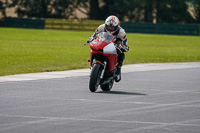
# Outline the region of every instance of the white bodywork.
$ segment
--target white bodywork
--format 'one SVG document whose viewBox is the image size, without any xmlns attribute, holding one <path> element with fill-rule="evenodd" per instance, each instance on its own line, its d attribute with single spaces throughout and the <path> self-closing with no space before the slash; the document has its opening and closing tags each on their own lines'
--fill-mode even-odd
<svg viewBox="0 0 200 133">
<path fill-rule="evenodd" d="M 106 54 L 117 54 L 117 53 L 114 43 L 111 43 L 109 44 L 103 48 L 103 53 Z"/>
</svg>

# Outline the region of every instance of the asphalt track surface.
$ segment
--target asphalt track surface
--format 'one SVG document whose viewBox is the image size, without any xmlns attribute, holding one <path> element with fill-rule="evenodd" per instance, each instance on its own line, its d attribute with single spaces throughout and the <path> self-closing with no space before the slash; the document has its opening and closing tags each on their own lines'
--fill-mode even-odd
<svg viewBox="0 0 200 133">
<path fill-rule="evenodd" d="M 189 67 L 183 68 L 141 71 L 137 71 L 122 73 L 122 82 L 114 84 L 113 89 L 109 92 L 102 92 L 99 87 L 96 93 L 91 93 L 88 88 L 89 76 L 75 76 L 63 78 L 45 79 L 40 80 L 18 81 L 0 82 L 0 133 L 177 133 L 200 133 L 200 67 L 198 62 L 196 67 Z"/>
</svg>

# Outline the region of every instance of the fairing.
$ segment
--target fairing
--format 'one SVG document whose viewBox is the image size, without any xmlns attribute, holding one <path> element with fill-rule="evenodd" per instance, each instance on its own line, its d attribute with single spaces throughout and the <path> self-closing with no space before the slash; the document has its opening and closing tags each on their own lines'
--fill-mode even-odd
<svg viewBox="0 0 200 133">
<path fill-rule="evenodd" d="M 90 64 L 92 67 L 92 60 L 93 62 L 94 55 L 98 54 L 102 55 L 106 57 L 108 62 L 107 63 L 106 72 L 108 72 L 113 71 L 116 67 L 118 63 L 117 52 L 113 42 L 115 41 L 114 37 L 111 35 L 105 32 L 104 32 L 97 35 L 97 39 L 94 40 L 94 41 L 90 43 L 91 51 L 91 57 L 90 61 L 91 60 Z"/>
</svg>

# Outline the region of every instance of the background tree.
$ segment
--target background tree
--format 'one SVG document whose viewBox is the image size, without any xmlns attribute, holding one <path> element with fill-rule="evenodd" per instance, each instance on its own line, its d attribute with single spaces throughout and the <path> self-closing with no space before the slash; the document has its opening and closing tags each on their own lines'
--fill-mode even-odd
<svg viewBox="0 0 200 133">
<path fill-rule="evenodd" d="M 156 23 L 189 23 L 200 22 L 200 0 L 4 0 L 0 0 L 0 12 L 6 17 L 5 11 L 7 7 L 5 2 L 11 2 L 10 7 L 15 7 L 17 13 L 19 17 L 31 17 L 54 18 L 78 18 L 75 12 L 77 10 L 87 15 L 89 19 L 101 20 L 105 20 L 109 15 L 114 15 L 118 16 L 121 21 L 144 22 L 152 22 L 156 19 Z M 190 3 L 194 2 L 194 7 L 195 11 L 196 21 L 195 20 L 188 11 L 188 4 L 185 3 Z"/>
<path fill-rule="evenodd" d="M 154 17 L 153 16 L 155 5 L 155 0 L 143 0 L 143 4 L 144 14 L 144 22 L 153 22 Z"/>
<path fill-rule="evenodd" d="M 49 3 L 50 5 L 50 0 L 41 0 L 37 1 L 33 0 L 12 0 L 12 4 L 11 2 L 10 7 L 16 7 L 16 13 L 17 13 L 19 17 L 25 17 L 23 16 L 32 17 L 47 17 L 49 16 L 51 11 L 48 9 Z"/>
<path fill-rule="evenodd" d="M 192 17 L 188 11 L 188 5 L 186 4 L 186 0 L 122 0 L 102 0 L 103 4 L 103 6 L 99 7 L 99 3 L 98 0 L 90 0 L 90 9 L 89 18 L 94 19 L 104 19 L 108 16 L 110 15 L 114 15 L 118 16 L 120 20 L 138 22 L 151 22 L 151 24 L 154 20 L 154 18 L 160 23 L 193 23 L 194 21 L 193 17 Z M 97 16 L 98 13 L 98 18 Z"/>
<path fill-rule="evenodd" d="M 9 5 L 12 7 L 16 7 L 16 12 L 20 18 L 25 16 L 30 17 L 41 17 L 46 18 L 50 17 L 61 18 L 67 18 L 72 14 L 73 10 L 73 6 L 72 0 L 37 0 L 12 0 L 12 3 Z"/>
<path fill-rule="evenodd" d="M 97 20 L 101 20 L 102 18 L 101 10 L 99 6 L 99 1 L 97 0 L 89 0 L 90 7 L 89 14 L 89 18 L 92 19 Z"/>
<path fill-rule="evenodd" d="M 68 17 L 72 15 L 74 10 L 73 5 L 73 4 L 72 0 L 54 0 L 51 5 L 51 8 L 52 6 L 54 12 L 51 14 L 55 17 L 60 18 L 70 18 Z"/>
<path fill-rule="evenodd" d="M 200 23 L 200 0 L 195 0 L 194 3 L 194 7 L 196 20 L 197 23 Z"/>
<path fill-rule="evenodd" d="M 87 16 L 89 16 L 90 9 L 89 8 L 89 0 L 73 0 L 73 6 L 75 9 L 73 10 L 77 10 L 83 14 Z M 74 19 L 75 18 L 78 18 L 77 14 L 73 14 Z"/>
<path fill-rule="evenodd" d="M 156 13 L 157 22 L 160 23 L 190 23 L 194 22 L 194 20 L 187 10 L 188 8 L 188 7 L 185 0 L 156 0 L 156 7 L 157 15 Z"/>
<path fill-rule="evenodd" d="M 140 10 L 141 5 L 140 4 L 140 0 L 122 0 L 124 1 L 120 0 L 103 0 L 103 4 L 104 3 L 102 7 L 101 8 L 101 18 L 104 19 L 110 15 L 114 15 L 118 16 L 120 20 L 124 20 L 131 21 L 129 20 L 136 21 L 140 21 L 140 17 L 142 13 L 142 10 Z"/>
<path fill-rule="evenodd" d="M 4 18 L 5 16 L 6 18 L 6 9 L 8 5 L 8 0 L 3 0 L 1 1 L 0 2 L 0 12 Z"/>
</svg>

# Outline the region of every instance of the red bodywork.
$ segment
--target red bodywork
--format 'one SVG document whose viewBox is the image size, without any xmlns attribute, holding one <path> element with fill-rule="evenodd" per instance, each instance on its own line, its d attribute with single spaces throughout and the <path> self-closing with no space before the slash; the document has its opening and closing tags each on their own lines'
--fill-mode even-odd
<svg viewBox="0 0 200 133">
<path fill-rule="evenodd" d="M 93 41 L 90 44 L 91 51 L 90 56 L 90 66 L 92 66 L 93 56 L 95 54 L 101 54 L 107 57 L 108 60 L 106 70 L 104 71 L 109 72 L 110 72 L 115 69 L 118 64 L 118 55 L 116 54 L 104 54 L 103 52 L 103 48 L 109 44 L 111 44 L 103 41 L 99 41 L 99 38 L 97 34 L 97 38 Z M 112 42 L 113 42 L 116 40 L 114 39 Z M 103 63 L 102 61 L 101 63 Z"/>
</svg>

